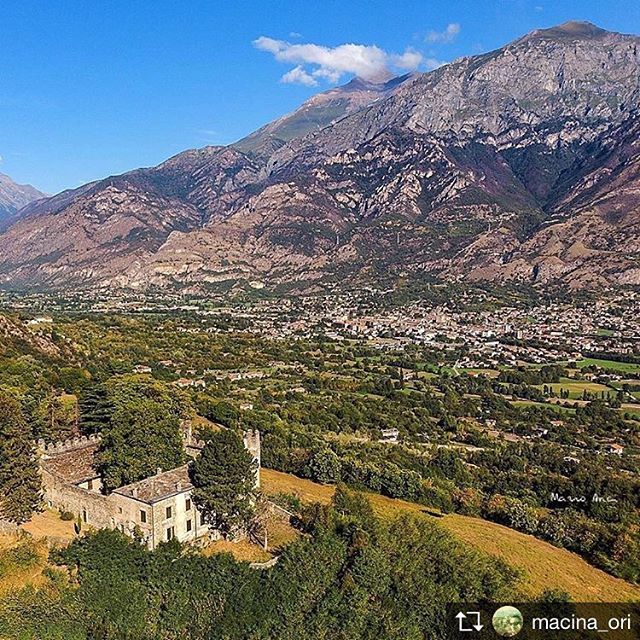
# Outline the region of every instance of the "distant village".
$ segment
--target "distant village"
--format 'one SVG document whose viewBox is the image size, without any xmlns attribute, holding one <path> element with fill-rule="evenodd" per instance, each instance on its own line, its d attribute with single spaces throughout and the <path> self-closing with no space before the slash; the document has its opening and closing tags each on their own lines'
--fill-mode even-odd
<svg viewBox="0 0 640 640">
<path fill-rule="evenodd" d="M 631 311 L 640 305 L 640 296 L 636 291 L 612 292 L 594 301 L 581 304 L 553 302 L 542 305 L 492 305 L 489 294 L 464 294 L 454 301 L 443 304 L 415 301 L 388 310 L 376 308 L 375 300 L 388 292 L 373 290 L 364 290 L 356 293 L 264 300 L 233 305 L 214 305 L 196 299 L 184 305 L 175 300 L 122 299 L 93 297 L 85 300 L 82 296 L 52 304 L 48 297 L 35 295 L 4 303 L 17 309 L 41 306 L 50 310 L 75 308 L 93 313 L 172 313 L 199 317 L 204 327 L 195 327 L 190 323 L 179 330 L 190 332 L 206 331 L 215 333 L 235 330 L 261 336 L 268 339 L 301 339 L 322 337 L 331 340 L 364 340 L 380 350 L 401 350 L 408 344 L 424 345 L 445 351 L 461 350 L 466 353 L 455 365 L 460 368 L 489 368 L 503 365 L 540 364 L 579 359 L 593 353 L 627 356 L 640 355 L 640 314 Z M 220 375 L 236 379 L 261 376 L 259 372 L 226 373 Z M 45 315 L 29 320 L 31 324 L 51 322 L 51 317 Z M 186 386 L 203 384 L 186 376 L 179 384 Z"/>
</svg>

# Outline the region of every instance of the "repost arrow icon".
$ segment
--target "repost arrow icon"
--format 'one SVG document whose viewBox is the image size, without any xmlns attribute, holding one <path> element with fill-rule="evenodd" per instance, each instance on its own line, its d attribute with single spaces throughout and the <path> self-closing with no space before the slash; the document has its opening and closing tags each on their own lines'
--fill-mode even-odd
<svg viewBox="0 0 640 640">
<path fill-rule="evenodd" d="M 480 612 L 475 611 L 466 613 L 460 612 L 454 617 L 458 620 L 458 627 L 459 631 L 464 632 L 480 631 L 483 627 L 480 620 Z M 467 616 L 475 616 L 476 619 L 476 623 L 471 622 L 471 627 L 467 627 L 464 623 L 464 620 L 467 619 Z"/>
</svg>

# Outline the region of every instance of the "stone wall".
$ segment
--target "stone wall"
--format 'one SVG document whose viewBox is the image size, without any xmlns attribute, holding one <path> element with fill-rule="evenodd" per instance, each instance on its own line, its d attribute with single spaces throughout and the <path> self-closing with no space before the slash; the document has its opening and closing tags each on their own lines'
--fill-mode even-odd
<svg viewBox="0 0 640 640">
<path fill-rule="evenodd" d="M 118 512 L 117 506 L 110 501 L 108 497 L 99 493 L 70 484 L 50 473 L 45 469 L 41 469 L 44 491 L 44 498 L 48 505 L 61 511 L 68 511 L 81 518 L 85 523 L 97 528 L 115 528 Z"/>
<path fill-rule="evenodd" d="M 37 447 L 38 451 L 41 456 L 54 456 L 58 454 L 84 448 L 90 444 L 98 443 L 101 439 L 99 435 L 96 434 L 88 436 L 83 436 L 54 443 L 46 443 L 43 439 L 38 440 Z"/>
<path fill-rule="evenodd" d="M 259 430 L 254 430 L 252 431 L 245 431 L 243 435 L 243 440 L 246 448 L 252 455 L 257 464 L 256 473 L 256 487 L 260 487 L 261 452 L 261 442 Z"/>
<path fill-rule="evenodd" d="M 209 535 L 209 525 L 201 525 L 201 517 L 192 500 L 190 491 L 186 491 L 159 501 L 153 505 L 154 531 L 155 545 L 167 540 L 167 528 L 173 528 L 173 536 L 181 542 L 192 542 L 201 537 Z M 171 507 L 171 517 L 167 519 L 166 514 L 167 507 Z M 191 529 L 187 531 L 187 522 L 191 522 Z"/>
<path fill-rule="evenodd" d="M 132 535 L 137 528 L 152 549 L 153 528 L 152 525 L 153 522 L 151 506 L 143 501 L 116 493 L 112 493 L 106 498 L 112 505 L 117 514 L 116 521 L 116 525 L 119 530 L 128 535 Z M 146 512 L 146 522 L 142 522 L 141 511 Z"/>
<path fill-rule="evenodd" d="M 209 525 L 201 525 L 200 515 L 192 501 L 190 491 L 186 490 L 150 504 L 138 499 L 113 492 L 107 499 L 117 507 L 118 513 L 117 518 L 118 528 L 131 536 L 137 526 L 150 548 L 154 548 L 160 543 L 167 540 L 167 529 L 173 527 L 173 536 L 181 542 L 192 542 L 210 533 Z M 171 516 L 167 519 L 166 514 L 167 507 L 171 507 Z M 146 513 L 146 522 L 142 522 L 141 511 Z M 187 521 L 191 521 L 191 528 L 187 530 Z"/>
</svg>

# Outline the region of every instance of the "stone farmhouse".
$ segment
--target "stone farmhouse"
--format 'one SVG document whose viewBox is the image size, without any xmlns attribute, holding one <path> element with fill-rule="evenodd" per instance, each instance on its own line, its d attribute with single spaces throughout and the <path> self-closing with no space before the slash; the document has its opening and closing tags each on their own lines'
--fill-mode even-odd
<svg viewBox="0 0 640 640">
<path fill-rule="evenodd" d="M 194 542 L 217 538 L 218 534 L 205 523 L 191 498 L 192 485 L 189 478 L 188 465 L 165 471 L 158 469 L 155 475 L 132 484 L 121 487 L 106 495 L 95 467 L 95 457 L 100 441 L 99 436 L 90 436 L 48 445 L 39 442 L 40 466 L 46 503 L 49 507 L 73 513 L 82 523 L 95 528 L 117 529 L 132 537 L 138 532 L 151 550 L 156 548 L 159 543 L 174 539 L 183 542 Z M 260 436 L 258 430 L 244 433 L 245 446 L 257 462 L 256 487 L 260 482 Z M 183 430 L 185 451 L 194 457 L 205 444 L 192 436 L 190 425 L 185 423 Z"/>
</svg>

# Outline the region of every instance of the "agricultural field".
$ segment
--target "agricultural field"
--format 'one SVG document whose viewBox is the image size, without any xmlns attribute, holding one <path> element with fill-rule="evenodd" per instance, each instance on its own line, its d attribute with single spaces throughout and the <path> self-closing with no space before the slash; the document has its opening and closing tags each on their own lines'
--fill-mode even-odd
<svg viewBox="0 0 640 640">
<path fill-rule="evenodd" d="M 472 376 L 476 376 L 481 375 L 490 378 L 497 378 L 500 372 L 496 369 L 486 368 L 464 368 L 459 370 Z"/>
<path fill-rule="evenodd" d="M 555 394 L 560 395 L 561 390 L 569 391 L 569 399 L 581 399 L 585 391 L 594 394 L 611 394 L 615 393 L 611 388 L 605 385 L 593 382 L 576 380 L 569 378 L 562 378 L 558 383 L 548 383 L 545 385 L 536 385 L 537 388 L 541 389 L 545 386 L 551 389 Z"/>
<path fill-rule="evenodd" d="M 640 416 L 640 404 L 623 403 L 621 406 L 620 411 L 632 415 Z"/>
<path fill-rule="evenodd" d="M 589 358 L 585 358 L 576 362 L 577 368 L 582 369 L 594 365 L 606 370 L 633 373 L 640 373 L 640 364 L 628 363 L 609 360 Z"/>
</svg>

